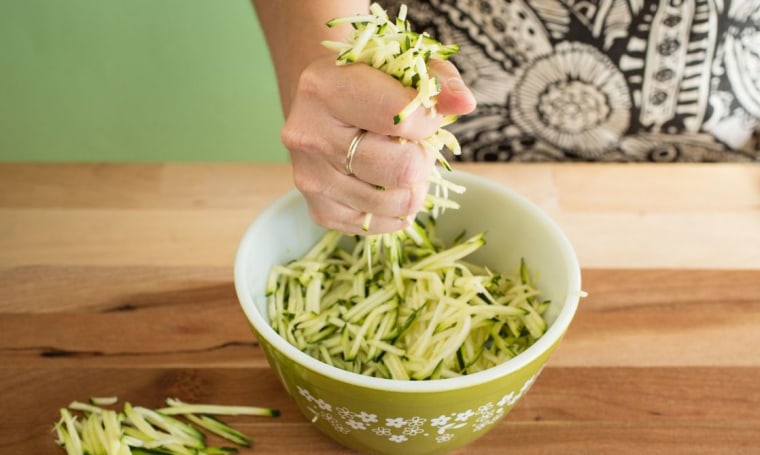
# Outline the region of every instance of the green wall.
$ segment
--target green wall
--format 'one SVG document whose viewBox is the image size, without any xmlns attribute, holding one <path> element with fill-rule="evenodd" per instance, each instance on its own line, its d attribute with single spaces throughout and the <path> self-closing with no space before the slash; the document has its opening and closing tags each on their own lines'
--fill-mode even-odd
<svg viewBox="0 0 760 455">
<path fill-rule="evenodd" d="M 283 123 L 272 66 L 254 11 L 248 0 L 1 0 L 0 5 L 0 161 L 285 161 L 288 155 L 278 138 Z"/>
</svg>

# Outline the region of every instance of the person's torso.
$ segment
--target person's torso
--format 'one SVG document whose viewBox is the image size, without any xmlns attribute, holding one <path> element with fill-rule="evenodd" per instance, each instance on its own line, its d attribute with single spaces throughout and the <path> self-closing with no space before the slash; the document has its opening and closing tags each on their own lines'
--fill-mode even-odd
<svg viewBox="0 0 760 455">
<path fill-rule="evenodd" d="M 449 127 L 458 137 L 463 147 L 462 160 L 493 161 L 541 161 L 564 160 L 614 161 L 760 161 L 758 138 L 760 119 L 760 0 L 605 0 L 587 1 L 533 0 L 410 0 L 401 2 L 382 2 L 391 9 L 406 2 L 415 31 L 425 31 L 445 43 L 458 43 L 462 50 L 452 58 L 479 102 L 477 110 Z"/>
</svg>

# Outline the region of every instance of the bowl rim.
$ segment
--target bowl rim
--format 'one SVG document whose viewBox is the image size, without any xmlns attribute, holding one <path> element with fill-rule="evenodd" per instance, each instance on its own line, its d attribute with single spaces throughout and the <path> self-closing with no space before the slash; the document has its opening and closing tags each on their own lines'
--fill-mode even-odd
<svg viewBox="0 0 760 455">
<path fill-rule="evenodd" d="M 234 266 L 234 283 L 238 299 L 249 322 L 255 329 L 257 337 L 261 337 L 275 349 L 292 361 L 318 374 L 338 381 L 365 388 L 397 392 L 424 393 L 442 392 L 470 387 L 510 375 L 534 361 L 560 340 L 572 321 L 582 295 L 580 266 L 573 246 L 559 226 L 543 209 L 523 195 L 486 177 L 459 170 L 450 172 L 451 180 L 466 187 L 476 185 L 510 198 L 545 224 L 558 241 L 559 251 L 569 268 L 569 274 L 565 300 L 559 314 L 541 338 L 523 352 L 501 364 L 479 372 L 452 378 L 419 381 L 378 378 L 351 372 L 330 365 L 308 355 L 289 343 L 275 331 L 257 308 L 247 280 L 248 261 L 250 248 L 259 228 L 269 222 L 279 211 L 303 198 L 298 190 L 292 189 L 277 198 L 257 216 L 245 231 L 237 249 Z"/>
</svg>

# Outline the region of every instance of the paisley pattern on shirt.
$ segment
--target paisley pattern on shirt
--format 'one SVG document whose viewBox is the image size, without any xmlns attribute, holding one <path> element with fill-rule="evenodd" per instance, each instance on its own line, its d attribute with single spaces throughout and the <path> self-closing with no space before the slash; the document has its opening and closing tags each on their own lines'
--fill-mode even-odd
<svg viewBox="0 0 760 455">
<path fill-rule="evenodd" d="M 405 0 L 415 30 L 426 31 L 445 43 L 460 43 L 461 51 L 452 59 L 478 100 L 478 109 L 447 128 L 458 136 L 463 148 L 462 160 L 489 161 L 542 161 L 565 160 L 602 161 L 760 161 L 760 0 Z M 383 3 L 394 15 L 402 1 L 387 1 Z"/>
</svg>

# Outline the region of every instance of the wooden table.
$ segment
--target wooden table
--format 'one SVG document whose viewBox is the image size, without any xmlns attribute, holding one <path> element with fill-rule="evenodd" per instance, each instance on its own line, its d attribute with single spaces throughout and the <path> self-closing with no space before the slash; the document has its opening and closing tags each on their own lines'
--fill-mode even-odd
<svg viewBox="0 0 760 455">
<path fill-rule="evenodd" d="M 137 404 L 159 406 L 167 395 L 194 401 L 277 407 L 283 412 L 280 418 L 236 418 L 231 421 L 256 439 L 251 453 L 351 453 L 322 436 L 296 409 L 267 363 L 238 306 L 232 283 L 232 264 L 237 243 L 249 222 L 271 201 L 293 185 L 288 165 L 135 164 L 131 165 L 0 164 L 0 454 L 56 454 L 51 427 L 63 405 L 92 396 L 114 395 Z M 588 298 L 583 300 L 569 333 L 530 392 L 495 430 L 459 453 L 488 454 L 760 454 L 760 167 L 749 165 L 457 165 L 515 188 L 546 209 L 565 230 L 577 248 Z"/>
</svg>

